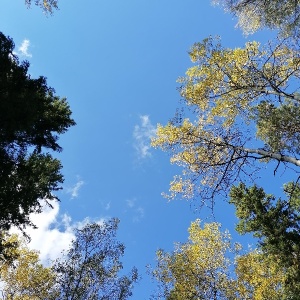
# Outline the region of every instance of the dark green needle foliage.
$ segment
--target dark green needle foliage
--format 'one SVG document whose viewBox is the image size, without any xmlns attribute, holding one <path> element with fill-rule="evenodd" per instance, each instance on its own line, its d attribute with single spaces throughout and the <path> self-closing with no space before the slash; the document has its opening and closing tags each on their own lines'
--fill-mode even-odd
<svg viewBox="0 0 300 300">
<path fill-rule="evenodd" d="M 286 282 L 287 299 L 299 299 L 300 291 L 300 197 L 300 188 L 299 184 L 293 183 L 284 184 L 284 191 L 286 195 L 286 200 L 265 193 L 264 189 L 254 186 L 249 188 L 242 184 L 232 188 L 230 194 L 230 202 L 234 204 L 236 208 L 236 214 L 239 219 L 236 229 L 240 234 L 251 233 L 259 239 L 259 243 L 264 253 L 275 259 L 279 267 L 285 270 L 287 275 Z"/>
<path fill-rule="evenodd" d="M 55 151 L 59 153 L 62 149 L 58 143 L 59 135 L 66 132 L 69 127 L 76 124 L 71 117 L 71 111 L 66 100 L 55 95 L 55 91 L 47 85 L 46 78 L 42 76 L 33 80 L 28 73 L 29 62 L 19 62 L 18 57 L 13 53 L 14 45 L 13 40 L 0 32 L 0 231 L 9 230 L 12 224 L 23 230 L 27 225 L 33 225 L 29 219 L 29 214 L 41 212 L 43 202 L 51 205 L 51 200 L 58 199 L 53 193 L 61 188 L 60 186 L 63 181 L 63 177 L 60 171 L 62 167 L 60 161 L 50 155 Z"/>
</svg>

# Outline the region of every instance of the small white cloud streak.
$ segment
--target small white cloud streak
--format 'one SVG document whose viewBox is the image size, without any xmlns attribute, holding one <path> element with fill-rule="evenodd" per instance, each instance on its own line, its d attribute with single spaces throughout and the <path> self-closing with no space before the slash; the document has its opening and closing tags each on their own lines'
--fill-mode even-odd
<svg viewBox="0 0 300 300">
<path fill-rule="evenodd" d="M 24 39 L 21 45 L 18 49 L 18 53 L 17 54 L 27 57 L 33 57 L 31 56 L 33 55 L 28 52 L 29 51 L 30 41 L 28 39 Z"/>
<path fill-rule="evenodd" d="M 144 213 L 144 208 L 140 207 L 139 206 L 136 210 L 135 208 L 135 216 L 133 218 L 133 222 L 140 222 L 143 217 L 144 219 L 145 211 Z"/>
<path fill-rule="evenodd" d="M 135 201 L 137 200 L 133 199 L 128 199 L 127 198 L 126 203 L 129 208 L 133 208 L 135 204 Z"/>
<path fill-rule="evenodd" d="M 78 179 L 77 183 L 72 187 L 71 188 L 67 188 L 67 193 L 71 194 L 71 198 L 73 199 L 78 197 L 79 196 L 79 192 L 80 188 L 84 185 L 84 181 L 83 181 L 79 179 Z"/>
<path fill-rule="evenodd" d="M 126 205 L 128 209 L 128 211 L 127 210 L 124 212 L 129 212 L 130 211 L 133 215 L 132 220 L 133 222 L 137 222 L 141 221 L 142 218 L 144 218 L 145 212 L 144 208 L 140 206 L 137 207 L 136 204 L 136 200 L 135 198 L 133 199 L 127 199 L 126 201 Z"/>
<path fill-rule="evenodd" d="M 134 141 L 134 146 L 137 152 L 138 156 L 139 159 L 143 159 L 147 157 L 151 157 L 150 147 L 151 138 L 155 136 L 156 130 L 154 126 L 152 124 L 148 115 L 142 115 L 141 117 L 140 115 L 140 120 L 141 124 L 137 125 L 135 125 L 133 133 L 133 135 L 135 142 Z"/>
<path fill-rule="evenodd" d="M 105 210 L 109 210 L 111 207 L 111 202 L 107 202 L 109 203 L 106 203 L 105 208 Z"/>
</svg>

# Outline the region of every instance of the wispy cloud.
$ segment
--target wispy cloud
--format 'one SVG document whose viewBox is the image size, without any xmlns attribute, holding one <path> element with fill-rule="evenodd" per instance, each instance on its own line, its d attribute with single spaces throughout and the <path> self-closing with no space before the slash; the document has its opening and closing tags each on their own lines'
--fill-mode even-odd
<svg viewBox="0 0 300 300">
<path fill-rule="evenodd" d="M 28 57 L 32 57 L 32 54 L 30 53 L 29 52 L 30 41 L 28 39 L 24 39 L 21 45 L 18 49 L 18 50 L 17 54 L 23 56 Z"/>
<path fill-rule="evenodd" d="M 139 206 L 139 208 L 138 206 L 135 210 L 135 213 L 133 218 L 133 222 L 140 222 L 142 218 L 143 220 L 145 213 L 144 208 L 143 208 Z"/>
<path fill-rule="evenodd" d="M 150 143 L 151 139 L 155 134 L 156 131 L 154 126 L 152 124 L 148 115 L 141 115 L 140 118 L 140 124 L 136 125 L 135 125 L 133 133 L 134 141 L 134 148 L 136 149 L 137 153 L 139 159 L 143 159 L 151 156 L 150 147 L 151 149 Z"/>
<path fill-rule="evenodd" d="M 111 206 L 111 202 L 107 202 L 105 205 L 104 209 L 106 210 L 110 210 Z"/>
<path fill-rule="evenodd" d="M 132 198 L 134 199 L 127 199 L 126 201 L 126 205 L 127 209 L 125 211 L 126 213 L 129 212 L 132 214 L 132 221 L 135 222 L 139 222 L 144 218 L 145 212 L 144 208 L 142 206 L 138 205 L 137 206 L 137 202 L 136 198 Z"/>
<path fill-rule="evenodd" d="M 132 208 L 135 206 L 135 201 L 137 200 L 133 199 L 127 199 L 126 202 L 127 207 Z"/>
<path fill-rule="evenodd" d="M 71 198 L 73 199 L 78 197 L 79 196 L 79 192 L 80 188 L 84 185 L 84 181 L 82 180 L 78 177 L 77 178 L 77 182 L 71 187 L 66 188 L 66 192 L 69 194 L 71 194 Z"/>
</svg>

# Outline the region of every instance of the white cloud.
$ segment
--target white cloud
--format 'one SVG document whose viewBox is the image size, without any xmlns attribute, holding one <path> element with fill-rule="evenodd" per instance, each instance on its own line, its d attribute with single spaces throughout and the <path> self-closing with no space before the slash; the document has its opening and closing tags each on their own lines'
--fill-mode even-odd
<svg viewBox="0 0 300 300">
<path fill-rule="evenodd" d="M 71 218 L 67 214 L 60 216 L 59 213 L 59 203 L 54 201 L 50 203 L 53 205 L 53 209 L 45 205 L 44 205 L 42 213 L 38 214 L 31 214 L 30 219 L 38 228 L 36 229 L 32 228 L 28 228 L 24 231 L 30 236 L 31 240 L 28 246 L 32 249 L 38 250 L 40 253 L 40 258 L 42 262 L 46 264 L 49 260 L 53 260 L 59 257 L 64 249 L 68 249 L 71 242 L 74 238 L 73 228 L 74 228 L 71 224 Z M 11 230 L 16 233 L 19 233 L 17 229 Z"/>
<path fill-rule="evenodd" d="M 138 156 L 139 159 L 143 159 L 147 157 L 151 157 L 151 155 L 150 148 L 151 148 L 150 144 L 151 138 L 155 136 L 156 129 L 155 128 L 152 124 L 148 115 L 144 115 L 140 116 L 140 124 L 136 125 L 135 125 L 133 133 L 134 140 L 134 146 L 137 152 Z"/>
<path fill-rule="evenodd" d="M 70 216 L 66 214 L 59 214 L 59 202 L 51 202 L 53 209 L 45 205 L 41 214 L 32 214 L 30 217 L 31 221 L 39 228 L 35 229 L 31 228 L 26 229 L 26 233 L 31 237 L 29 248 L 40 251 L 40 258 L 43 264 L 47 265 L 51 261 L 61 256 L 63 251 L 68 249 L 72 241 L 75 237 L 74 230 L 76 228 L 81 228 L 92 221 L 88 218 L 87 218 L 79 222 L 73 222 Z M 94 220 L 99 224 L 103 224 L 104 219 Z M 16 233 L 21 233 L 16 229 L 11 230 Z"/>
<path fill-rule="evenodd" d="M 78 197 L 79 196 L 79 192 L 80 188 L 84 185 L 84 181 L 83 181 L 78 177 L 77 176 L 77 181 L 75 185 L 71 187 L 66 189 L 66 192 L 70 194 L 71 194 L 71 198 L 73 199 Z"/>
<path fill-rule="evenodd" d="M 31 56 L 33 55 L 28 52 L 29 51 L 30 41 L 28 39 L 24 39 L 21 45 L 18 49 L 18 53 L 17 54 L 27 57 L 33 57 Z"/>
</svg>

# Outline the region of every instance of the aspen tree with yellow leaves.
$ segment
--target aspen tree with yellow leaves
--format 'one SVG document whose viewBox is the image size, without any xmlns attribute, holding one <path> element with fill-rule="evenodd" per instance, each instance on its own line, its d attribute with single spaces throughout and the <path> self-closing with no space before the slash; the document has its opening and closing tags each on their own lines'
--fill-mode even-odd
<svg viewBox="0 0 300 300">
<path fill-rule="evenodd" d="M 55 284 L 55 274 L 50 267 L 44 267 L 40 262 L 38 252 L 29 249 L 24 241 L 20 240 L 17 235 L 12 235 L 8 240 L 8 242 L 16 242 L 20 245 L 15 250 L 17 255 L 13 263 L 13 264 L 1 261 L 0 266 L 0 277 L 1 287 L 0 300 L 39 300 L 56 299 Z"/>
<path fill-rule="evenodd" d="M 153 277 L 158 281 L 158 291 L 153 297 L 153 299 L 184 300 L 197 300 L 201 299 L 210 300 L 268 300 L 282 300 L 284 295 L 284 291 L 283 287 L 285 275 L 281 269 L 258 250 L 255 250 L 247 254 L 239 255 L 241 251 L 241 246 L 232 242 L 229 232 L 221 232 L 219 223 L 205 223 L 202 228 L 199 220 L 192 222 L 189 231 L 189 242 L 181 244 L 176 244 L 174 252 L 166 252 L 160 249 L 157 253 L 157 263 L 156 267 L 152 272 Z"/>
<path fill-rule="evenodd" d="M 171 153 L 171 162 L 183 167 L 182 175 L 176 175 L 171 182 L 169 194 L 164 195 L 171 200 L 178 197 L 189 199 L 195 198 L 200 199 L 200 204 L 213 207 L 217 198 L 227 199 L 230 191 L 230 202 L 236 206 L 236 214 L 240 220 L 237 229 L 240 234 L 251 233 L 258 238 L 258 250 L 236 258 L 235 278 L 227 279 L 235 291 L 233 295 L 224 294 L 211 298 L 203 295 L 189 298 L 182 297 L 173 268 L 178 259 L 175 254 L 158 253 L 160 261 L 158 279 L 169 287 L 167 299 L 293 299 L 299 299 L 300 290 L 299 283 L 300 274 L 299 251 L 299 200 L 300 134 L 300 96 L 299 89 L 300 63 L 299 44 L 295 38 L 279 38 L 264 45 L 258 42 L 249 42 L 243 47 L 233 49 L 225 48 L 221 45 L 220 38 L 209 37 L 191 47 L 190 56 L 194 66 L 188 69 L 185 76 L 179 79 L 181 86 L 180 91 L 186 105 L 167 125 L 158 124 L 156 137 L 152 141 L 152 145 Z M 267 164 L 271 166 L 271 177 L 283 172 L 291 181 L 282 187 L 287 197 L 283 199 L 267 194 L 258 186 L 246 187 L 255 181 L 259 172 Z M 183 268 L 176 268 L 177 272 L 182 272 L 182 277 L 188 271 Z M 218 293 L 224 292 L 218 288 Z"/>
<path fill-rule="evenodd" d="M 231 299 L 252 300 L 272 300 L 297 299 L 286 297 L 286 293 L 284 284 L 286 280 L 286 273 L 276 263 L 276 259 L 264 254 L 258 250 L 253 251 L 244 255 L 236 257 L 235 272 L 236 277 L 235 284 L 236 297 Z"/>
<path fill-rule="evenodd" d="M 174 198 L 178 195 L 188 198 L 198 196 L 203 201 L 214 200 L 217 195 L 227 196 L 228 191 L 234 183 L 255 178 L 256 172 L 263 168 L 265 164 L 272 161 L 276 163 L 273 168 L 274 173 L 282 166 L 286 168 L 300 168 L 300 162 L 298 156 L 300 152 L 300 96 L 299 92 L 300 58 L 297 42 L 290 40 L 279 40 L 275 43 L 270 43 L 264 46 L 257 42 L 247 42 L 244 47 L 232 49 L 222 47 L 220 39 L 210 37 L 194 45 L 189 53 L 194 66 L 188 69 L 185 77 L 180 78 L 181 88 L 181 95 L 185 101 L 187 108 L 187 113 L 191 114 L 190 109 L 194 112 L 192 119 L 184 118 L 184 112 L 180 113 L 166 125 L 157 125 L 157 136 L 152 141 L 152 145 L 172 153 L 171 162 L 183 167 L 182 175 L 175 176 L 170 186 L 169 198 Z"/>
</svg>

